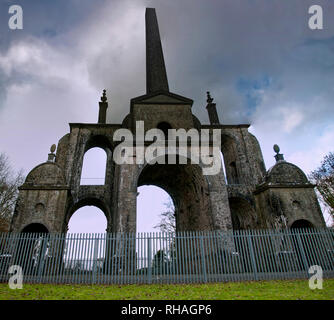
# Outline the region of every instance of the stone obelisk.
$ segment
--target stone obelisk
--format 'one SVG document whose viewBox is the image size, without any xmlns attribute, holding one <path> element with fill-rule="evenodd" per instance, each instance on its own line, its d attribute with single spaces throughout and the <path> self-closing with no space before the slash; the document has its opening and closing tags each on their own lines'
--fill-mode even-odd
<svg viewBox="0 0 334 320">
<path fill-rule="evenodd" d="M 146 24 L 146 76 L 147 94 L 153 93 L 159 91 L 165 91 L 169 92 L 169 89 L 167 76 L 162 47 L 157 19 L 156 12 L 154 8 L 146 8 L 145 20 Z"/>
</svg>

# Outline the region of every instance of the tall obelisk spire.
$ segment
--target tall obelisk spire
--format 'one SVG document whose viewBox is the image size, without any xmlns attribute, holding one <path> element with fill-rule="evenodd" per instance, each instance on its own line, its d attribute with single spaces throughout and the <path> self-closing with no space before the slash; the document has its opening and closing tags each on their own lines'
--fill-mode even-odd
<svg viewBox="0 0 334 320">
<path fill-rule="evenodd" d="M 156 12 L 154 8 L 146 8 L 145 20 L 146 24 L 146 76 L 147 94 L 162 90 L 165 91 L 169 91 L 168 81 L 162 48 L 157 19 Z"/>
</svg>

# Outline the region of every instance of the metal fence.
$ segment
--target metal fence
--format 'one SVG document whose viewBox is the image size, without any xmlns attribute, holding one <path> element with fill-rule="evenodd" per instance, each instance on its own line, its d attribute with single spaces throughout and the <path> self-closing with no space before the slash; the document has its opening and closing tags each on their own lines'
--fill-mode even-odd
<svg viewBox="0 0 334 320">
<path fill-rule="evenodd" d="M 334 229 L 292 229 L 290 230 L 264 230 L 230 231 L 162 233 L 116 234 L 52 234 L 6 233 L 0 234 L 0 282 L 7 282 L 10 276 L 8 270 L 11 265 L 22 266 L 24 283 L 70 283 L 103 284 L 162 283 L 190 283 L 255 280 L 310 278 L 308 271 L 311 265 L 318 265 L 322 268 L 324 277 L 334 277 Z"/>
</svg>

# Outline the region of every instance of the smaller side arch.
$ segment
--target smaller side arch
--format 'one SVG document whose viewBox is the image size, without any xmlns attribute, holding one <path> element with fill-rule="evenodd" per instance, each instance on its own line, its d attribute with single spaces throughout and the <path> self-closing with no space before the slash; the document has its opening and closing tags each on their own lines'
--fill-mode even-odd
<svg viewBox="0 0 334 320">
<path fill-rule="evenodd" d="M 47 227 L 43 224 L 39 223 L 31 223 L 22 228 L 21 233 L 49 233 L 49 231 Z"/>
<path fill-rule="evenodd" d="M 19 250 L 13 254 L 13 264 L 20 264 L 22 261 L 22 254 L 24 254 L 25 264 L 24 262 L 22 266 L 24 275 L 37 275 L 40 264 L 41 261 L 46 258 L 46 249 L 43 245 L 43 239 L 48 239 L 49 230 L 45 225 L 41 223 L 34 222 L 28 224 L 23 227 L 20 233 L 28 233 L 32 235 L 28 237 L 22 237 L 18 239 L 18 243 L 17 247 Z"/>
<path fill-rule="evenodd" d="M 314 226 L 309 220 L 303 219 L 300 219 L 296 220 L 292 223 L 290 228 L 293 229 L 310 228 L 314 228 Z"/>
<path fill-rule="evenodd" d="M 113 150 L 112 145 L 110 141 L 107 136 L 103 135 L 92 135 L 88 140 L 85 145 L 85 149 L 84 152 L 86 152 L 90 149 L 96 147 L 98 147 L 104 149 L 106 152 L 106 149 L 109 149 L 111 151 Z"/>
<path fill-rule="evenodd" d="M 114 173 L 115 166 L 112 155 L 113 151 L 113 145 L 112 147 L 111 137 L 104 135 L 91 134 L 91 135 L 84 144 L 84 148 L 81 155 L 77 165 L 79 167 L 77 179 L 76 181 L 78 185 L 106 185 L 106 184 L 110 186 L 110 182 Z M 93 159 L 95 158 L 99 159 L 102 163 L 98 166 L 93 166 L 91 161 L 87 161 L 87 159 Z M 96 179 L 86 179 L 89 178 L 95 178 L 88 175 L 87 176 L 87 172 L 92 172 L 97 175 L 98 180 Z M 90 150 L 94 148 L 97 150 Z M 100 150 L 103 153 L 99 153 Z"/>
<path fill-rule="evenodd" d="M 81 170 L 80 185 L 105 185 L 107 179 L 108 155 L 107 151 L 99 147 L 95 147 L 90 149 L 84 154 L 82 167 Z"/>
<path fill-rule="evenodd" d="M 66 232 L 68 228 L 68 224 L 71 218 L 76 211 L 83 207 L 88 206 L 94 206 L 100 209 L 104 214 L 106 218 L 107 222 L 107 230 L 110 231 L 112 230 L 111 218 L 111 214 L 109 209 L 107 205 L 103 200 L 96 198 L 92 196 L 88 196 L 70 205 L 66 215 L 63 228 L 64 232 Z"/>
</svg>

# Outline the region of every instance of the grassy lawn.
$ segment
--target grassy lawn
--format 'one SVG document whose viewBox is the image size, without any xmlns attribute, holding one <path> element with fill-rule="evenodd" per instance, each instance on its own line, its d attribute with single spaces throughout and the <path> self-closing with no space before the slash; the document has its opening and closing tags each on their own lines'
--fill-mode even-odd
<svg viewBox="0 0 334 320">
<path fill-rule="evenodd" d="M 161 300 L 195 299 L 202 300 L 210 299 L 229 300 L 239 300 L 243 299 L 254 300 L 262 299 L 267 300 L 319 300 L 323 299 L 330 300 L 334 300 L 334 279 L 325 279 L 323 282 L 323 290 L 318 289 L 312 290 L 308 288 L 308 280 L 241 282 L 219 283 L 184 285 L 180 284 L 176 285 L 98 285 L 74 285 L 24 284 L 23 289 L 11 290 L 7 284 L 0 283 L 0 300 L 19 300 L 23 299 L 34 300 L 82 300 L 86 299 L 91 300 L 127 300 L 131 299 L 136 300 L 148 300 L 152 299 Z"/>
</svg>

